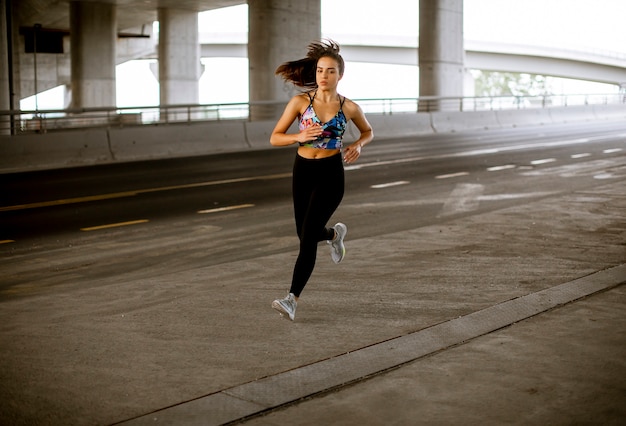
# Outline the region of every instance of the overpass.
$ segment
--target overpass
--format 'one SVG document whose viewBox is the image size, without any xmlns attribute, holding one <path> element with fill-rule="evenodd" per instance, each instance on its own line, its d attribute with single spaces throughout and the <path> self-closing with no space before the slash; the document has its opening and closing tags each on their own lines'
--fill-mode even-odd
<svg viewBox="0 0 626 426">
<path fill-rule="evenodd" d="M 592 50 L 566 50 L 541 46 L 509 44 L 496 42 L 474 41 L 465 39 L 464 43 L 465 51 L 465 68 L 487 71 L 515 72 L 544 75 L 612 84 L 626 87 L 626 53 Z M 419 66 L 419 51 L 418 40 L 410 37 L 374 37 L 361 35 L 343 35 L 340 40 L 344 59 L 350 62 L 359 62 Z M 247 33 L 231 33 L 227 34 L 200 32 L 201 57 L 230 57 L 247 58 Z M 145 57 L 158 58 L 154 54 Z"/>
<path fill-rule="evenodd" d="M 95 112 L 103 119 L 97 126 L 89 125 L 77 130 L 45 132 L 43 126 L 16 136 L 13 120 L 21 111 L 5 111 L 0 117 L 3 133 L 0 137 L 0 172 L 89 165 L 266 148 L 276 111 L 280 110 L 288 93 L 273 73 L 277 63 L 302 55 L 302 46 L 320 36 L 319 0 L 289 1 L 290 10 L 273 9 L 271 0 L 255 0 L 249 8 L 249 32 L 229 40 L 208 40 L 197 28 L 197 11 L 238 4 L 242 1 L 195 0 L 157 1 L 118 0 L 114 3 L 99 3 L 88 0 L 71 3 L 68 17 L 68 4 L 51 0 L 4 0 L 10 15 L 21 25 L 6 32 L 17 36 L 0 47 L 25 49 L 16 53 L 18 70 L 0 72 L 0 83 L 5 84 L 7 75 L 18 75 L 14 90 L 0 90 L 3 103 L 12 95 L 33 93 L 62 84 L 70 85 L 74 107 L 56 113 L 70 120 L 90 120 Z M 516 111 L 494 111 L 494 107 L 475 108 L 483 100 L 463 98 L 462 81 L 467 68 L 525 71 L 616 83 L 625 81 L 626 59 L 608 54 L 531 50 L 527 47 L 464 44 L 458 37 L 462 22 L 462 0 L 445 1 L 433 0 L 424 4 L 442 6 L 434 11 L 420 6 L 420 39 L 424 41 L 418 50 L 416 41 L 399 40 L 366 44 L 342 40 L 346 60 L 408 64 L 428 64 L 420 71 L 420 98 L 412 100 L 422 114 L 376 114 L 370 117 L 372 124 L 390 137 L 408 137 L 425 132 L 452 132 L 473 129 L 490 129 L 596 120 L 626 120 L 623 96 L 616 100 L 617 105 L 591 105 L 585 100 L 583 105 L 562 109 L 550 108 Z M 247 56 L 250 63 L 250 103 L 243 106 L 249 114 L 245 120 L 207 120 L 205 111 L 200 111 L 201 122 L 192 123 L 190 110 L 202 106 L 188 97 L 197 96 L 201 47 L 205 56 Z M 156 8 L 161 28 L 158 39 L 159 75 L 161 102 L 156 114 L 161 120 L 142 126 L 123 120 L 114 102 L 115 62 L 155 56 L 155 35 L 151 32 Z M 33 37 L 44 33 L 62 43 L 62 54 L 26 53 L 30 30 L 32 46 L 38 46 Z M 423 103 L 427 105 L 431 97 L 437 106 L 448 100 L 461 110 L 422 109 Z M 293 25 L 281 26 L 279 33 L 273 30 L 284 19 L 294 19 Z M 164 113 L 184 118 L 176 123 L 162 119 Z M 429 18 L 445 20 L 450 26 L 439 27 Z M 456 12 L 443 8 L 443 3 L 457 7 Z M 72 43 L 70 51 L 64 50 L 69 38 Z M 265 115 L 254 114 L 255 109 L 265 111 Z M 30 90 L 28 73 L 33 68 Z M 45 78 L 36 72 L 38 63 Z M 13 19 L 5 19 L 4 24 L 12 25 Z M 182 10 L 175 7 L 187 7 L 195 10 Z M 448 63 L 448 51 L 454 52 Z M 548 106 L 544 99 L 538 106 Z M 431 96 L 425 89 L 437 92 Z M 34 27 L 40 18 L 41 27 Z"/>
<path fill-rule="evenodd" d="M 115 84 L 115 75 L 88 77 L 108 67 L 100 41 L 92 41 L 89 46 L 71 42 L 70 31 L 86 39 L 84 25 L 113 26 L 117 32 L 111 61 L 117 64 L 133 59 L 169 57 L 158 62 L 162 90 L 161 105 L 193 103 L 200 71 L 179 77 L 172 76 L 183 72 L 174 63 L 185 62 L 187 68 L 199 68 L 197 61 L 193 67 L 193 46 L 184 43 L 197 43 L 200 47 L 199 57 L 244 57 L 252 60 L 251 69 L 262 69 L 262 78 L 255 72 L 250 85 L 253 92 L 256 79 L 261 79 L 265 87 L 273 77 L 272 70 L 278 61 L 258 66 L 259 59 L 251 58 L 251 53 L 260 49 L 249 44 L 257 43 L 258 34 L 233 34 L 199 33 L 196 40 L 191 33 L 177 34 L 187 29 L 197 12 L 241 4 L 242 0 L 165 0 L 159 1 L 113 0 L 114 9 L 91 10 L 87 13 L 71 8 L 68 3 L 50 0 L 2 0 L 5 4 L 9 38 L 6 42 L 15 58 L 9 78 L 12 87 L 8 91 L 19 99 L 62 85 L 68 88 L 68 99 L 73 98 L 72 107 L 111 106 L 110 100 L 98 99 L 96 93 L 109 91 Z M 451 71 L 473 69 L 540 74 L 626 86 L 626 54 L 612 52 L 566 51 L 546 47 L 480 43 L 465 40 L 439 41 L 445 50 L 457 50 L 457 68 Z M 341 43 L 346 61 L 412 65 L 419 66 L 419 57 L 444 68 L 447 61 L 440 52 L 433 62 L 430 54 L 422 54 L 418 48 L 418 39 L 376 36 L 370 40 L 366 35 L 342 36 Z M 28 45 L 37 46 L 37 38 L 60 43 L 59 52 L 53 54 L 28 50 Z M 472 93 L 462 90 L 462 81 L 454 93 L 445 93 L 443 88 L 434 87 L 434 93 L 422 91 L 419 95 L 460 96 Z M 272 92 L 251 95 L 250 100 L 276 100 L 285 93 L 281 86 Z M 152 21 L 160 20 L 168 23 L 157 37 L 152 31 Z M 250 12 L 249 21 L 263 20 L 262 12 Z M 297 13 L 310 2 L 290 2 Z M 100 3 L 92 0 L 85 0 L 71 4 L 95 5 Z M 12 107 L 5 101 L 0 109 L 16 109 L 14 99 Z M 419 82 L 428 89 L 431 77 Z M 105 14 L 113 15 L 107 24 L 102 24 Z M 295 43 L 298 55 L 305 42 Z M 432 34 L 446 33 L 440 29 L 430 28 Z M 320 27 L 315 20 L 305 25 L 311 27 Z M 448 71 L 444 87 L 450 85 Z M 276 50 L 286 50 L 283 42 Z M 192 53 L 176 53 L 177 50 L 186 50 Z M 273 42 L 279 43 L 281 37 L 274 37 Z M 265 1 L 259 0 L 253 3 L 263 5 Z M 90 89 L 94 85 L 100 86 L 100 90 Z M 98 50 L 96 58 L 93 52 L 94 46 Z M 173 24 L 182 19 L 183 24 Z M 313 38 L 305 35 L 307 42 Z M 178 11 L 185 11 L 182 18 Z M 76 16 L 72 25 L 72 13 Z M 92 19 L 94 13 L 101 14 Z M 278 52 L 274 56 L 288 53 Z M 437 0 L 427 2 L 437 4 Z"/>
</svg>

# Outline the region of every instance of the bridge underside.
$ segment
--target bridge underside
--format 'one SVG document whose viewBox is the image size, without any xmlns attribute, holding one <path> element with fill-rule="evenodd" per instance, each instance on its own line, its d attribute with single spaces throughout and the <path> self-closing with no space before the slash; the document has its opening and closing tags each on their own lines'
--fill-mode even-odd
<svg viewBox="0 0 626 426">
<path fill-rule="evenodd" d="M 5 90 L 6 80 L 2 76 L 2 109 L 10 109 L 6 94 L 11 93 L 20 99 L 63 84 L 68 88 L 68 98 L 72 97 L 71 88 L 78 85 L 72 81 L 73 67 L 88 73 L 88 65 L 98 58 L 75 59 L 69 51 L 70 37 L 69 1 L 47 0 L 0 0 L 13 15 L 13 89 Z M 475 46 L 465 40 L 464 68 L 508 72 L 523 72 L 622 85 L 626 84 L 626 68 L 623 59 L 612 59 L 572 52 L 564 53 L 554 49 L 528 48 L 523 49 L 492 45 Z M 152 22 L 169 10 L 186 11 L 190 13 L 243 4 L 242 0 L 113 0 L 106 2 L 114 5 L 114 22 L 118 35 L 108 48 L 115 51 L 114 58 L 105 65 L 110 68 L 131 59 L 158 58 L 158 46 L 169 39 L 164 38 L 160 43 L 152 33 Z M 262 22 L 257 9 L 256 21 L 263 24 L 254 35 L 247 34 L 233 43 L 215 42 L 205 43 L 201 39 L 199 57 L 243 57 L 251 60 L 251 74 L 262 76 L 256 85 L 262 88 L 274 86 L 273 68 L 282 58 L 301 53 L 303 42 L 295 43 L 283 33 L 271 36 L 264 43 L 273 47 L 274 56 L 268 65 L 258 58 L 251 58 L 250 51 L 269 27 L 275 27 Z M 346 61 L 409 65 L 418 66 L 420 53 L 416 47 L 360 45 L 346 40 L 341 43 Z M 55 33 L 59 38 L 61 53 L 38 53 L 34 59 L 32 52 L 27 52 L 26 39 L 34 32 L 35 24 L 41 24 L 40 30 L 48 35 Z M 161 79 L 167 79 L 178 71 L 171 64 L 183 63 L 181 57 L 171 57 L 170 68 L 161 69 Z M 258 10 L 270 10 L 275 2 L 268 0 L 254 0 Z M 171 93 L 179 93 L 177 81 L 160 81 L 164 87 L 172 83 Z M 303 23 L 295 21 L 290 30 L 299 35 L 302 31 Z M 319 30 L 319 24 L 313 21 L 303 26 L 312 28 L 305 37 Z M 297 17 L 302 15 L 294 2 L 289 4 L 293 9 L 288 16 Z M 105 0 L 82 0 L 76 3 L 89 5 L 102 4 Z M 110 71 L 103 79 L 109 84 L 115 80 L 115 71 Z M 271 12 L 275 19 L 284 19 L 279 16 L 287 6 L 281 5 L 281 9 Z M 274 47 L 286 38 L 290 40 L 286 47 Z M 96 44 L 85 46 L 85 52 L 91 52 Z M 284 90 L 277 87 L 272 92 L 281 94 Z M 180 31 L 175 29 L 172 33 L 174 40 Z M 2 75 L 9 75 L 9 70 L 2 70 Z M 262 94 L 260 99 L 266 99 L 269 95 Z M 95 106 L 86 101 L 83 106 Z M 75 90 L 73 96 L 77 97 L 79 91 Z M 11 40 L 1 40 L 6 45 Z M 8 52 L 0 52 L 6 58 Z M 196 91 L 192 86 L 188 93 Z M 103 91 L 93 89 L 94 94 Z M 184 70 L 190 67 L 180 65 Z M 285 51 L 291 47 L 293 51 Z"/>
<path fill-rule="evenodd" d="M 544 75 L 620 85 L 626 82 L 626 69 L 623 65 L 592 62 L 587 61 L 583 58 L 575 59 L 564 57 L 551 56 L 548 51 L 544 53 L 540 51 L 534 54 L 526 53 L 512 53 L 505 51 L 477 50 L 470 45 L 466 50 L 465 65 L 466 69 L 476 69 L 488 71 L 515 72 Z M 418 47 L 376 46 L 342 44 L 342 51 L 346 61 L 359 62 L 418 66 Z M 245 58 L 247 54 L 246 46 L 242 44 L 202 44 L 201 51 L 203 57 L 236 57 Z"/>
</svg>

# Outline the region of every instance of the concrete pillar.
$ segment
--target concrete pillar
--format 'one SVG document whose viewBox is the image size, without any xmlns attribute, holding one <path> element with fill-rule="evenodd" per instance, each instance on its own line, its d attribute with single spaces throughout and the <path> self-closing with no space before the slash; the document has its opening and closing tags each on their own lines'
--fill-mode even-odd
<svg viewBox="0 0 626 426">
<path fill-rule="evenodd" d="M 9 70 L 8 47 L 7 31 L 8 27 L 7 25 L 6 4 L 6 0 L 1 0 L 0 3 L 0 110 L 10 110 Z"/>
<path fill-rule="evenodd" d="M 419 5 L 419 74 L 420 96 L 463 97 L 464 67 L 463 16 L 463 0 L 420 0 Z M 420 111 L 430 110 L 457 109 L 458 102 L 431 103 L 420 102 Z"/>
<path fill-rule="evenodd" d="M 277 67 L 287 61 L 299 59 L 305 56 L 308 44 L 321 39 L 321 0 L 256 0 L 248 2 L 249 14 L 249 34 L 248 45 L 250 102 L 267 101 L 274 101 L 285 102 L 296 92 L 273 73 Z M 250 116 L 252 120 L 274 120 L 284 108 L 283 104 L 274 106 L 251 106 Z"/>
<path fill-rule="evenodd" d="M 6 0 L 1 0 L 0 3 L 0 110 L 11 110 L 11 98 L 9 64 L 7 29 L 11 27 L 7 20 L 6 7 Z M 0 134 L 11 134 L 11 119 L 7 116 L 0 117 Z"/>
<path fill-rule="evenodd" d="M 193 11 L 164 8 L 158 8 L 159 29 L 158 62 L 158 76 L 160 84 L 160 105 L 189 104 L 197 104 L 199 100 L 199 81 L 201 70 L 198 19 L 198 13 Z"/>
<path fill-rule="evenodd" d="M 72 108 L 99 107 L 116 107 L 116 86 L 115 75 L 117 30 L 116 19 L 116 8 L 114 4 L 104 3 L 73 1 L 70 5 L 70 24 L 71 80 Z"/>
</svg>

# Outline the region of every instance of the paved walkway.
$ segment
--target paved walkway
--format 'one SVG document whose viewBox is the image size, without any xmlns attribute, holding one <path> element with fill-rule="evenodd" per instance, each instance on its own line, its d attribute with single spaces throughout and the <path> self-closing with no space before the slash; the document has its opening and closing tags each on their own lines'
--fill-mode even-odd
<svg viewBox="0 0 626 426">
<path fill-rule="evenodd" d="M 623 424 L 626 414 L 626 286 L 620 284 L 626 280 L 626 265 L 621 265 L 568 283 L 522 297 L 404 336 L 259 380 L 241 385 L 124 423 L 130 425 L 169 424 L 217 425 L 235 421 L 279 407 L 287 408 L 248 420 L 247 425 L 310 425 L 333 424 L 347 425 L 472 424 Z"/>
</svg>

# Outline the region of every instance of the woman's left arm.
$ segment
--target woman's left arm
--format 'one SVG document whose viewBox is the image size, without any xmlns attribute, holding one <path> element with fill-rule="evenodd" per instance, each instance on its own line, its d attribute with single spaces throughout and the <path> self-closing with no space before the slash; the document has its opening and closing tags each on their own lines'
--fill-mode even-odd
<svg viewBox="0 0 626 426">
<path fill-rule="evenodd" d="M 347 147 L 344 151 L 344 161 L 349 164 L 355 162 L 360 156 L 362 147 L 370 142 L 374 136 L 372 128 L 359 105 L 349 100 L 346 103 L 348 104 L 346 109 L 350 118 L 357 128 L 360 134 L 359 139 Z"/>
</svg>

